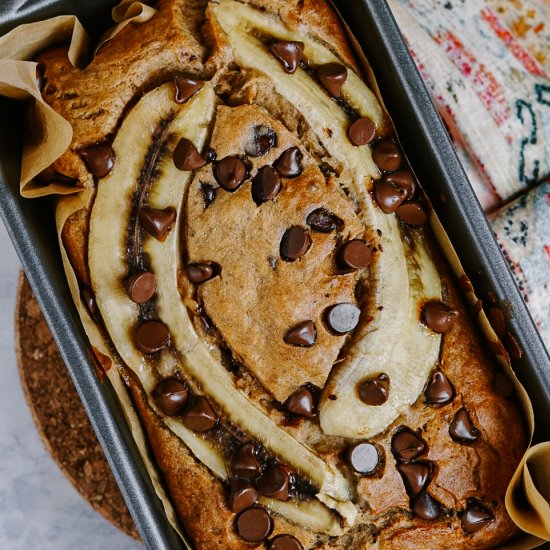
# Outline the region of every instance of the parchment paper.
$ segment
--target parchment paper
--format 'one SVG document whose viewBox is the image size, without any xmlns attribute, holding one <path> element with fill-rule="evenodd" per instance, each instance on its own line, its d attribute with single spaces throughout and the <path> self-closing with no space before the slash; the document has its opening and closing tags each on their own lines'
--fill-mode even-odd
<svg viewBox="0 0 550 550">
<path fill-rule="evenodd" d="M 74 67 L 81 68 L 90 55 L 90 46 L 87 34 L 74 16 L 61 16 L 45 21 L 22 25 L 0 39 L 0 95 L 28 102 L 33 125 L 23 146 L 20 185 L 21 196 L 28 198 L 54 194 L 59 196 L 81 193 L 72 197 L 60 198 L 56 216 L 60 232 L 65 219 L 81 208 L 86 208 L 92 198 L 91 191 L 80 187 L 59 182 L 40 184 L 33 179 L 66 151 L 72 140 L 71 125 L 43 101 L 37 84 L 36 65 L 32 60 L 40 51 L 57 44 L 69 42 L 69 58 Z M 522 530 L 523 535 L 501 547 L 512 550 L 524 550 L 537 547 L 550 538 L 550 443 L 541 443 L 528 449 L 509 486 L 506 496 L 506 507 L 511 517 Z M 156 470 L 148 457 L 145 439 L 135 412 L 116 369 L 105 368 L 105 358 L 115 363 L 103 338 L 80 301 L 77 281 L 60 238 L 63 260 L 70 287 L 87 333 L 99 361 L 120 397 L 124 410 L 159 496 L 163 502 L 169 519 L 176 529 L 181 533 L 172 505 L 164 491 Z M 114 26 L 103 35 L 94 52 L 128 25 L 146 23 L 156 11 L 142 2 L 124 0 L 112 10 Z M 513 381 L 532 437 L 534 426 L 533 409 L 528 396 L 514 374 L 508 361 L 501 356 L 496 356 Z M 457 277 L 466 276 L 449 240 L 437 218 L 432 216 L 432 226 Z M 481 327 L 490 341 L 499 341 L 482 311 L 480 317 Z M 355 43 L 357 52 L 362 60 L 374 90 L 378 89 L 368 63 Z M 466 295 L 471 304 L 478 302 L 473 290 Z"/>
</svg>

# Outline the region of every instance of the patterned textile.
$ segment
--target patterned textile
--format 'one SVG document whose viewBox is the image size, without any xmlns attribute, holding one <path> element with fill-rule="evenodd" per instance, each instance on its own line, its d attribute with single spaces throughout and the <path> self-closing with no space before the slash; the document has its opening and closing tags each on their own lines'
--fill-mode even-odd
<svg viewBox="0 0 550 550">
<path fill-rule="evenodd" d="M 550 42 L 548 38 L 550 22 L 550 3 L 521 2 L 528 15 L 518 20 L 518 1 L 472 0 L 390 0 L 390 4 L 415 60 L 439 107 L 440 112 L 454 140 L 461 143 L 481 175 L 484 188 L 475 186 L 485 208 L 494 208 L 550 174 Z M 541 35 L 540 45 L 534 45 Z"/>
<path fill-rule="evenodd" d="M 550 0 L 388 0 L 391 8 L 420 71 L 448 128 L 460 158 L 481 204 L 491 216 L 493 228 L 523 296 L 547 346 L 550 350 L 550 182 L 543 183 L 550 175 Z"/>
<path fill-rule="evenodd" d="M 498 212 L 492 224 L 495 234 L 503 252 L 508 261 L 517 284 L 548 349 L 550 349 L 550 181 L 540 185 Z"/>
</svg>

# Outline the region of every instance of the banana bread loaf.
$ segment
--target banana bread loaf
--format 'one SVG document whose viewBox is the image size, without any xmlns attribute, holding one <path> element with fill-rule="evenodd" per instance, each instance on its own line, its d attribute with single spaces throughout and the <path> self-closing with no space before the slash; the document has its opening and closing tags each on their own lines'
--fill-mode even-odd
<svg viewBox="0 0 550 550">
<path fill-rule="evenodd" d="M 68 274 L 79 283 L 73 295 L 86 325 L 95 324 L 90 343 L 103 351 L 102 364 L 114 364 L 126 386 L 182 526 L 198 549 L 265 547 L 272 549 L 329 548 L 493 548 L 517 532 L 504 507 L 504 493 L 527 445 L 527 435 L 510 380 L 494 364 L 470 318 L 456 284 L 428 227 L 429 206 L 398 144 L 387 115 L 367 85 L 337 17 L 325 0 L 160 0 L 150 21 L 128 26 L 101 47 L 85 70 L 75 69 L 67 59 L 67 47 L 60 46 L 39 55 L 43 98 L 73 125 L 71 148 L 41 177 L 71 181 L 84 189 L 80 206 L 57 220 Z M 60 198 L 60 210 L 76 202 Z"/>
</svg>

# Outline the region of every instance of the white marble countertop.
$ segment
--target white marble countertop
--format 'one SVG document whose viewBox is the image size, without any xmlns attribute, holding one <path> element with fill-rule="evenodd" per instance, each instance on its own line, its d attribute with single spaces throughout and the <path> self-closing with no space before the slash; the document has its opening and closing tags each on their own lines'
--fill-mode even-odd
<svg viewBox="0 0 550 550">
<path fill-rule="evenodd" d="M 14 339 L 14 312 L 18 274 L 20 265 L 4 227 L 0 221 L 0 327 L 0 356 L 2 360 L 2 382 L 0 386 L 0 549 L 5 550 L 97 550 L 134 550 L 142 548 L 140 544 L 119 531 L 93 510 L 64 476 L 46 450 L 37 432 L 23 394 L 16 361 Z"/>
</svg>

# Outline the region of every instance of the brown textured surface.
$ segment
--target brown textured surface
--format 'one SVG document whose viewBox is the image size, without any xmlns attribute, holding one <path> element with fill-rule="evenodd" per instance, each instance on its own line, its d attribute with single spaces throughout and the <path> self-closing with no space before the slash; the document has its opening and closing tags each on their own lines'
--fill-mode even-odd
<svg viewBox="0 0 550 550">
<path fill-rule="evenodd" d="M 200 182 L 215 182 L 210 164 L 198 172 L 190 189 L 187 204 L 187 246 L 190 262 L 213 261 L 222 266 L 221 275 L 199 286 L 198 295 L 206 311 L 222 334 L 227 344 L 279 402 L 284 402 L 290 394 L 307 382 L 323 387 L 346 337 L 329 334 L 324 324 L 323 311 L 331 305 L 344 302 L 355 302 L 354 292 L 358 271 L 335 276 L 334 252 L 337 237 L 342 239 L 363 237 L 364 229 L 348 200 L 336 182 L 327 180 L 302 146 L 304 171 L 299 177 L 292 179 L 282 178 L 282 189 L 275 200 L 257 206 L 252 199 L 250 182 L 245 183 L 233 194 L 218 187 L 215 201 L 205 209 Z M 277 144 L 267 155 L 252 160 L 254 173 L 257 168 L 272 164 L 288 147 L 301 145 L 282 124 L 273 119 L 261 107 L 246 105 L 234 108 L 219 107 L 211 143 L 219 158 L 241 154 L 256 125 L 261 124 L 275 129 Z M 303 257 L 293 262 L 282 261 L 279 248 L 284 233 L 290 226 L 299 226 L 310 231 L 312 245 Z M 324 206 L 346 222 L 345 234 L 314 232 L 304 223 L 309 212 Z M 317 344 L 306 349 L 288 345 L 282 340 L 289 329 L 305 320 L 313 320 L 317 330 Z M 241 128 L 236 140 L 226 140 L 232 128 Z"/>
<path fill-rule="evenodd" d="M 88 501 L 93 508 L 126 534 L 138 539 L 137 531 L 115 481 L 103 452 L 90 423 L 36 300 L 24 275 L 21 272 L 16 310 L 16 336 L 18 361 L 23 389 L 39 433 L 51 455 L 79 493 Z"/>
<path fill-rule="evenodd" d="M 460 320 L 444 338 L 440 366 L 454 384 L 458 395 L 452 403 L 440 408 L 425 407 L 422 395 L 412 409 L 376 440 L 384 449 L 385 467 L 378 478 L 359 478 L 343 464 L 341 451 L 349 442 L 324 436 L 314 422 L 296 422 L 285 429 L 309 445 L 330 462 L 338 464 L 349 478 L 358 482 L 363 523 L 338 540 L 319 538 L 317 548 L 368 548 L 376 536 L 382 548 L 486 548 L 508 537 L 516 531 L 503 506 L 505 488 L 526 444 L 518 410 L 512 402 L 496 395 L 491 388 L 494 367 L 469 319 L 444 266 L 439 262 L 447 289 L 446 302 L 461 311 Z M 44 97 L 78 128 L 72 150 L 60 160 L 59 171 L 74 176 L 84 169 L 74 151 L 84 144 L 82 136 L 99 141 L 115 130 L 127 102 L 133 100 L 135 92 L 156 83 L 160 68 L 166 78 L 174 68 L 174 60 L 182 59 L 185 70 L 208 75 L 214 61 L 204 61 L 206 42 L 216 38 L 220 58 L 226 55 L 221 38 L 207 31 L 204 45 L 196 42 L 202 2 L 169 0 L 161 3 L 167 9 L 144 26 L 128 26 L 121 36 L 100 50 L 100 56 L 81 74 L 58 57 L 50 58 L 45 77 L 55 84 L 58 95 Z M 184 526 L 199 548 L 239 548 L 247 546 L 237 539 L 232 528 L 234 517 L 226 508 L 224 487 L 199 464 L 149 407 L 138 384 L 129 373 L 125 375 L 153 451 Z M 213 244 L 204 238 L 190 241 L 189 252 L 193 261 L 215 260 L 231 271 L 243 296 L 231 295 L 222 277 L 205 283 L 202 293 L 206 308 L 234 350 L 263 374 L 265 384 L 281 401 L 303 378 L 306 367 L 282 380 L 278 389 L 267 368 L 250 355 L 249 342 L 238 342 L 234 324 L 241 321 L 231 308 L 241 301 L 252 309 L 260 305 L 245 295 L 251 284 L 237 257 L 213 257 L 227 249 L 222 240 Z M 448 515 L 430 523 L 410 515 L 408 498 L 390 449 L 391 434 L 401 423 L 421 432 L 429 447 L 423 458 L 434 461 L 436 469 L 429 491 L 448 511 Z M 301 116 L 282 98 L 274 93 L 270 80 L 246 70 L 236 70 L 217 83 L 217 91 L 231 105 L 255 101 L 296 136 L 292 137 L 278 131 L 291 144 L 296 137 L 317 161 L 325 155 Z M 349 59 L 349 50 L 325 2 L 299 1 L 253 0 L 249 3 L 280 13 L 286 24 L 295 25 L 305 22 L 308 30 L 330 43 L 343 59 Z M 259 210 L 249 199 L 249 183 L 224 198 L 218 197 L 207 213 L 197 213 L 202 197 L 196 186 L 190 191 L 191 224 L 202 227 L 209 236 L 216 230 L 216 216 L 221 216 L 224 230 L 236 216 L 235 209 L 254 217 Z M 460 526 L 460 514 L 470 496 L 479 497 L 496 516 L 496 521 L 475 534 L 464 536 Z M 481 435 L 480 441 L 468 446 L 453 442 L 448 433 L 449 422 L 460 407 L 465 405 Z M 242 146 L 247 123 L 229 123 L 231 139 L 215 145 L 220 158 Z M 247 373 L 235 383 L 263 407 L 271 399 Z M 164 32 L 161 24 L 181 25 L 175 7 L 192 4 L 191 21 L 180 33 Z M 276 528 L 294 533 L 308 548 L 315 544 L 315 538 L 276 517 Z M 86 82 L 105 71 L 111 74 L 107 89 L 89 89 Z M 268 222 L 266 228 L 282 233 L 293 221 L 294 211 L 282 220 Z M 64 87 L 79 94 L 86 90 L 86 103 L 82 105 L 63 98 Z M 354 216 L 338 206 L 334 189 L 330 190 L 322 206 L 334 199 L 334 209 L 349 222 Z M 270 309 L 288 325 L 291 321 L 277 295 Z M 285 420 L 283 413 L 266 405 L 264 411 L 280 424 Z M 243 239 L 255 261 L 266 251 Z M 84 244 L 74 238 L 73 257 L 82 259 Z M 90 104 L 108 111 L 87 119 Z M 298 197 L 294 204 L 298 210 L 314 204 Z M 235 227 L 245 229 L 250 221 L 244 216 Z M 293 282 L 290 263 L 284 284 Z M 219 307 L 223 296 L 232 296 L 232 302 Z M 148 44 L 154 44 L 142 59 L 137 59 Z M 128 64 L 135 62 L 136 67 L 127 78 Z M 164 43 L 167 52 L 160 52 L 157 43 Z M 317 165 L 312 160 L 311 173 L 316 175 Z M 80 184 L 92 182 L 87 174 Z M 259 160 L 262 164 L 273 161 L 268 157 Z"/>
</svg>

